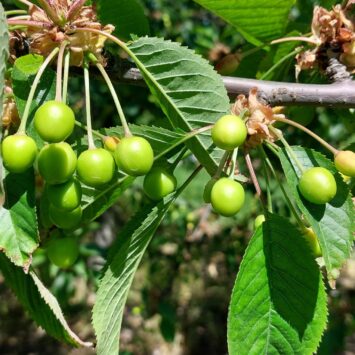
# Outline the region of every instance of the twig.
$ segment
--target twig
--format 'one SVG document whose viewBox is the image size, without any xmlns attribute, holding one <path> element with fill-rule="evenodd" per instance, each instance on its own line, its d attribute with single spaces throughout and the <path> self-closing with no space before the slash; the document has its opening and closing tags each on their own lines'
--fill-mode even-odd
<svg viewBox="0 0 355 355">
<path fill-rule="evenodd" d="M 251 89 L 258 88 L 258 98 L 272 106 L 303 106 L 303 105 L 324 107 L 355 108 L 355 82 L 350 80 L 339 82 L 332 84 L 304 84 L 284 82 L 279 82 L 250 79 L 235 77 L 223 77 L 223 81 L 229 95 L 234 97 L 240 94 L 248 95 Z M 110 70 L 110 76 L 112 80 L 127 82 L 133 84 L 144 85 L 143 78 L 138 68 L 131 68 L 123 70 Z"/>
</svg>

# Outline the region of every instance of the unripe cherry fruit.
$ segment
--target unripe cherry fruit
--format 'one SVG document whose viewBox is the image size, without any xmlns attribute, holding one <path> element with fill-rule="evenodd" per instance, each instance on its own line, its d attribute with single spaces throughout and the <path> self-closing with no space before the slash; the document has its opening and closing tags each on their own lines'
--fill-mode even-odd
<svg viewBox="0 0 355 355">
<path fill-rule="evenodd" d="M 116 168 L 114 158 L 110 152 L 102 148 L 96 148 L 87 150 L 81 153 L 78 159 L 77 170 L 78 175 L 81 181 L 87 185 L 94 187 L 98 187 L 103 185 L 111 181 L 114 175 Z"/>
<path fill-rule="evenodd" d="M 152 169 L 145 177 L 143 185 L 146 195 L 151 199 L 156 201 L 160 200 L 174 191 L 175 191 L 177 185 L 177 181 L 174 175 L 170 173 L 165 169 L 161 167 L 156 167 Z"/>
<path fill-rule="evenodd" d="M 318 239 L 312 228 L 306 228 L 306 231 L 301 235 L 304 237 L 308 244 L 314 257 L 317 258 L 322 256 L 322 253 Z"/>
<path fill-rule="evenodd" d="M 80 205 L 82 196 L 82 191 L 80 183 L 76 179 L 72 178 L 70 180 L 62 184 L 52 185 L 48 185 L 46 189 L 47 194 L 49 202 L 55 207 L 64 211 L 72 211 Z"/>
<path fill-rule="evenodd" d="M 242 207 L 244 203 L 245 199 L 245 194 L 243 186 L 240 183 L 228 178 L 221 178 L 216 182 L 212 188 L 211 193 L 211 203 L 215 211 L 220 214 L 227 217 L 235 215 Z"/>
<path fill-rule="evenodd" d="M 71 211 L 64 211 L 55 207 L 54 205 L 50 205 L 49 210 L 49 215 L 51 220 L 56 227 L 63 229 L 73 229 L 79 226 L 82 216 L 82 211 L 81 206 L 80 206 L 75 209 Z"/>
<path fill-rule="evenodd" d="M 347 176 L 351 177 L 355 177 L 355 153 L 351 151 L 340 151 L 335 157 L 334 162 L 336 167 L 339 172 Z"/>
<path fill-rule="evenodd" d="M 70 107 L 63 103 L 58 101 L 48 101 L 39 107 L 36 112 L 34 118 L 34 125 L 38 133 L 42 139 L 48 142 L 53 143 L 57 143 L 62 141 L 66 139 L 73 131 L 75 123 L 75 117 L 74 113 Z"/>
<path fill-rule="evenodd" d="M 215 145 L 220 148 L 229 151 L 234 149 L 242 145 L 245 141 L 247 137 L 247 128 L 243 120 L 239 116 L 233 115 L 227 115 L 220 118 L 216 123 L 212 129 L 212 138 Z"/>
<path fill-rule="evenodd" d="M 79 254 L 79 248 L 78 243 L 75 238 L 71 237 L 57 236 L 50 237 L 52 238 L 48 241 L 46 249 L 47 255 L 50 261 L 59 268 L 66 269 L 73 265 L 77 259 Z"/>
<path fill-rule="evenodd" d="M 260 214 L 262 215 L 258 215 L 255 219 L 254 224 L 255 229 L 256 229 L 264 223 L 266 219 L 265 216 L 266 215 Z"/>
<path fill-rule="evenodd" d="M 334 177 L 330 171 L 322 167 L 315 167 L 311 168 L 304 172 L 299 181 L 299 190 L 302 195 L 306 200 L 315 204 L 324 204 L 332 200 L 336 194 L 337 190 L 336 182 Z"/>
<path fill-rule="evenodd" d="M 38 158 L 38 169 L 41 176 L 45 179 L 48 184 L 61 184 L 69 180 L 72 176 L 76 169 L 77 159 L 76 155 L 71 147 L 68 143 L 62 142 L 60 143 L 55 143 L 44 146 L 40 152 Z"/>
<path fill-rule="evenodd" d="M 211 192 L 214 185 L 214 184 L 219 180 L 215 178 L 211 178 L 207 183 L 205 186 L 203 194 L 203 198 L 205 203 L 211 203 Z"/>
<path fill-rule="evenodd" d="M 113 136 L 109 136 L 104 139 L 104 148 L 112 153 L 114 153 L 116 149 L 119 142 L 120 142 L 119 138 Z"/>
<path fill-rule="evenodd" d="M 116 162 L 119 168 L 123 170 L 127 174 L 133 176 L 139 176 L 144 175 L 148 173 L 152 167 L 154 160 L 154 154 L 151 146 L 149 142 L 145 139 L 141 137 L 133 136 L 122 138 L 115 151 L 114 156 Z"/>
<path fill-rule="evenodd" d="M 7 137 L 3 140 L 2 145 L 2 157 L 4 165 L 9 172 L 16 173 L 23 173 L 32 166 L 36 158 L 37 154 L 37 147 L 35 141 L 30 137 L 24 134 L 16 134 Z"/>
</svg>

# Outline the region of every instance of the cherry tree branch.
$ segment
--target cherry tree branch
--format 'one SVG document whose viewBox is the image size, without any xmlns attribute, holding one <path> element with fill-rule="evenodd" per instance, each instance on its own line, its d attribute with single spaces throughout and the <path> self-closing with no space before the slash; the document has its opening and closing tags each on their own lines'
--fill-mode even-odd
<svg viewBox="0 0 355 355">
<path fill-rule="evenodd" d="M 260 80 L 232 77 L 223 77 L 224 83 L 229 95 L 233 97 L 241 94 L 248 95 L 251 88 L 258 88 L 258 94 L 260 99 L 273 106 L 299 106 L 303 105 L 332 107 L 355 108 L 355 82 L 349 79 L 331 84 L 306 84 L 266 81 Z M 110 77 L 114 80 L 122 81 L 140 85 L 144 85 L 143 79 L 141 74 L 137 68 L 120 69 L 109 70 Z"/>
</svg>

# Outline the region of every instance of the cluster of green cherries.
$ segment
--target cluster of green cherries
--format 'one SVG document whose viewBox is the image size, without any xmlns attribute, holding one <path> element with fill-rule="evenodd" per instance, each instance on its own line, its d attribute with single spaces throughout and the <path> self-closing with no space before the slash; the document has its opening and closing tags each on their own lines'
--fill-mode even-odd
<svg viewBox="0 0 355 355">
<path fill-rule="evenodd" d="M 245 201 L 245 192 L 243 186 L 232 177 L 221 177 L 212 177 L 205 187 L 204 194 L 204 199 L 206 203 L 211 203 L 215 211 L 224 216 L 233 216 L 241 209 Z M 337 184 L 333 174 L 327 169 L 323 167 L 315 167 L 307 169 L 303 172 L 299 180 L 298 187 L 300 194 L 309 202 L 320 205 L 330 202 L 335 196 L 337 192 Z M 234 115 L 226 115 L 219 119 L 212 129 L 212 138 L 215 145 L 220 148 L 227 151 L 232 151 L 244 144 L 248 133 L 245 123 L 241 117 Z M 336 155 L 334 161 L 336 167 L 339 172 L 349 177 L 355 177 L 355 153 L 351 151 L 339 151 Z M 256 223 L 258 226 L 262 223 L 265 217 L 261 215 Z"/>
<path fill-rule="evenodd" d="M 36 143 L 32 138 L 21 132 L 6 137 L 2 143 L 2 156 L 5 167 L 10 173 L 23 173 L 36 163 L 39 173 L 45 181 L 44 193 L 42 197 L 48 201 L 48 208 L 40 214 L 47 213 L 47 218 L 41 216 L 43 225 L 48 228 L 53 225 L 61 229 L 55 231 L 56 236 L 50 239 L 47 246 L 47 254 L 53 263 L 64 268 L 69 267 L 76 259 L 78 252 L 78 246 L 73 238 L 63 236 L 61 230 L 71 231 L 78 227 L 82 219 L 82 184 L 99 189 L 112 181 L 119 170 L 130 176 L 145 176 L 143 185 L 145 193 L 150 199 L 158 201 L 174 191 L 178 185 L 172 169 L 154 165 L 154 155 L 150 143 L 144 138 L 127 134 L 121 139 L 110 137 L 105 141 L 104 148 L 90 147 L 77 157 L 71 146 L 65 140 L 72 134 L 75 124 L 75 115 L 70 107 L 60 101 L 48 101 L 38 108 L 34 117 L 34 126 L 40 137 L 47 143 L 39 152 Z M 245 201 L 245 190 L 232 173 L 230 177 L 214 176 L 207 184 L 204 190 L 204 201 L 211 204 L 216 212 L 224 216 L 233 216 L 242 208 Z M 314 167 L 305 171 L 300 178 L 298 187 L 300 192 L 305 199 L 314 204 L 325 204 L 333 199 L 337 191 L 337 186 L 333 173 L 322 167 Z M 227 115 L 220 118 L 212 128 L 212 140 L 217 147 L 230 152 L 243 145 L 248 135 L 246 124 L 241 117 L 234 115 Z M 355 177 L 355 153 L 348 151 L 340 151 L 335 158 L 335 165 L 340 172 L 351 177 Z M 259 216 L 257 225 L 264 221 L 264 216 Z"/>
<path fill-rule="evenodd" d="M 41 219 L 44 226 L 48 228 L 53 225 L 63 230 L 73 230 L 79 226 L 82 218 L 82 183 L 90 187 L 99 189 L 112 181 L 118 169 L 128 175 L 135 176 L 145 175 L 144 184 L 145 193 L 153 200 L 159 200 L 176 190 L 177 181 L 172 172 L 162 167 L 153 167 L 154 155 L 150 143 L 144 138 L 130 135 L 119 140 L 112 150 L 112 144 L 108 144 L 108 149 L 100 148 L 90 148 L 84 151 L 77 157 L 71 146 L 65 141 L 73 132 L 75 124 L 75 115 L 70 107 L 60 101 L 48 101 L 38 108 L 34 117 L 34 126 L 40 137 L 47 143 L 39 152 L 35 140 L 22 132 L 6 137 L 2 143 L 2 156 L 5 168 L 12 173 L 24 173 L 36 163 L 39 173 L 45 181 L 45 185 L 42 200 L 48 200 L 48 209 L 41 210 Z M 53 263 L 64 268 L 68 267 L 76 260 L 78 247 L 74 247 L 75 239 L 63 236 L 62 232 L 56 230 L 53 238 L 51 237 L 47 245 L 47 254 Z"/>
</svg>

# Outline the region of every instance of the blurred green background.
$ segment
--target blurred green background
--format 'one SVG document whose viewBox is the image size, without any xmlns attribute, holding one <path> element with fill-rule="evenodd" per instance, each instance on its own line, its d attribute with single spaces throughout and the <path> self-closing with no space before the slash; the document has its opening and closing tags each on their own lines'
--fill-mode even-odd
<svg viewBox="0 0 355 355">
<path fill-rule="evenodd" d="M 226 219 L 216 216 L 202 200 L 203 187 L 208 179 L 207 173 L 202 173 L 172 207 L 153 240 L 137 274 L 127 303 L 121 337 L 121 354 L 202 354 L 209 355 L 226 354 L 226 321 L 230 294 L 244 252 L 253 230 L 254 218 L 261 210 L 251 185 L 248 189 L 247 202 L 238 217 Z M 94 303 L 101 268 L 104 264 L 108 249 L 125 223 L 145 201 L 141 186 L 142 181 L 138 180 L 111 209 L 95 222 L 77 232 L 81 239 L 80 259 L 71 270 L 61 271 L 49 263 L 41 250 L 35 255 L 34 264 L 44 282 L 59 299 L 69 323 L 82 339 L 93 340 L 90 310 Z M 180 42 L 195 50 L 216 65 L 226 55 L 252 49 L 234 29 L 189 0 L 143 0 L 150 24 L 151 34 Z M 30 354 L 92 354 L 92 350 L 74 350 L 51 339 L 30 320 L 3 281 L 0 274 L 0 353 L 5 355 Z M 329 325 L 318 354 L 355 354 L 355 257 L 343 269 L 336 290 L 329 290 Z M 354 144 L 355 115 L 353 111 L 309 108 L 300 107 L 287 110 L 290 117 L 301 122 L 336 146 L 344 147 Z M 167 121 L 147 89 L 117 83 L 117 88 L 130 122 L 168 127 Z M 102 81 L 94 81 L 92 85 L 94 127 L 110 127 L 117 122 L 116 112 L 108 91 Z M 268 51 L 260 50 L 243 60 L 233 75 L 245 77 L 260 77 L 273 65 L 280 54 L 276 47 Z M 300 0 L 292 11 L 289 32 L 296 30 L 308 32 L 314 1 Z M 81 77 L 73 77 L 70 82 L 70 100 L 79 118 L 83 118 L 83 86 Z M 267 77 L 274 80 L 294 81 L 294 60 L 291 58 Z M 283 127 L 289 142 L 315 148 L 327 154 L 310 138 L 291 128 Z M 290 216 L 276 183 L 273 189 L 275 211 Z M 177 172 L 178 180 L 182 181 L 194 168 L 195 162 L 191 157 L 180 165 Z M 323 82 L 319 74 L 310 72 L 301 75 L 300 80 L 306 82 Z M 321 1 L 321 5 L 329 7 L 334 1 Z M 255 167 L 260 167 L 260 161 L 255 157 Z M 11 3 L 5 0 L 5 7 Z"/>
</svg>

